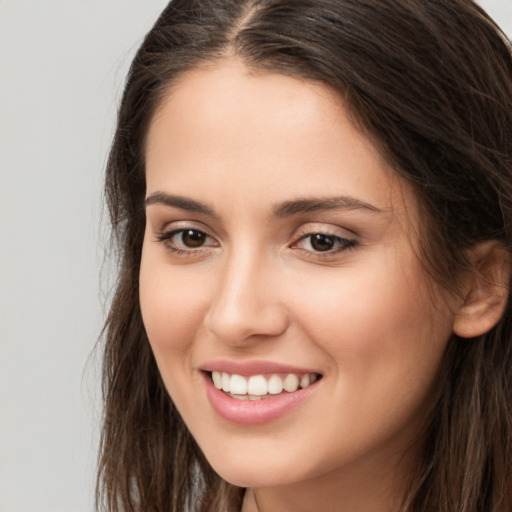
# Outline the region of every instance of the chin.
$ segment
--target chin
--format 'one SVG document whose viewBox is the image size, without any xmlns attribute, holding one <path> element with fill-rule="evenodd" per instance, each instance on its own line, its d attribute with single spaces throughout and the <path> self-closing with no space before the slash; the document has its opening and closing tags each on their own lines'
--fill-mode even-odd
<svg viewBox="0 0 512 512">
<path fill-rule="evenodd" d="M 267 468 L 226 468 L 214 468 L 215 471 L 227 482 L 235 486 L 247 488 L 262 488 L 293 483 L 295 479 L 286 478 L 283 477 L 283 473 L 271 470 Z"/>
<path fill-rule="evenodd" d="M 283 460 L 276 460 L 275 456 L 270 460 L 262 460 L 261 456 L 258 460 L 250 459 L 250 457 L 242 455 L 241 460 L 237 460 L 229 459 L 230 455 L 226 453 L 222 460 L 209 461 L 215 472 L 230 484 L 241 487 L 256 488 L 271 487 L 281 485 L 287 485 L 302 481 L 308 478 L 306 474 L 308 468 L 301 468 L 302 471 L 298 471 L 298 464 Z"/>
</svg>

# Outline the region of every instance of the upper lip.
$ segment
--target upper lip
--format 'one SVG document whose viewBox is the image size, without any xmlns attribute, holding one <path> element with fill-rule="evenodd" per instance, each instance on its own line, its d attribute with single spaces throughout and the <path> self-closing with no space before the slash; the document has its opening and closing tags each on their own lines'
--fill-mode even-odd
<svg viewBox="0 0 512 512">
<path fill-rule="evenodd" d="M 243 361 L 223 360 L 214 360 L 202 364 L 200 368 L 203 371 L 210 372 L 215 371 L 246 376 L 265 374 L 274 374 L 281 373 L 302 375 L 307 374 L 321 374 L 318 371 L 308 368 L 294 366 L 277 362 L 258 360 Z"/>
</svg>

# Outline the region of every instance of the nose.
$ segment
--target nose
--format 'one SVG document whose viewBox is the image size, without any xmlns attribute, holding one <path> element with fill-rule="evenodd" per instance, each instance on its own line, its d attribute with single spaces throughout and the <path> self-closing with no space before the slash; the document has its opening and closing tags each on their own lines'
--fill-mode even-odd
<svg viewBox="0 0 512 512">
<path fill-rule="evenodd" d="M 252 340 L 275 337 L 285 332 L 288 326 L 288 316 L 282 296 L 278 269 L 263 257 L 246 252 L 234 254 L 223 263 L 223 269 L 219 272 L 214 293 L 209 308 L 204 318 L 206 328 L 223 342 L 234 346 L 247 344 Z"/>
</svg>

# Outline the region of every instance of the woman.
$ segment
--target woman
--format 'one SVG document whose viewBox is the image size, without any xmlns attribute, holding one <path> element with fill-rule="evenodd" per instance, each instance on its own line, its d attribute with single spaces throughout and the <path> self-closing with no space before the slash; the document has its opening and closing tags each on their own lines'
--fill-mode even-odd
<svg viewBox="0 0 512 512">
<path fill-rule="evenodd" d="M 107 324 L 104 369 L 105 418 L 101 449 L 98 495 L 109 511 L 425 511 L 505 512 L 512 509 L 511 312 L 508 296 L 512 226 L 512 59 L 509 41 L 477 5 L 468 0 L 321 0 L 177 0 L 168 5 L 139 50 L 129 74 L 107 170 L 106 192 L 121 262 L 118 285 Z"/>
</svg>

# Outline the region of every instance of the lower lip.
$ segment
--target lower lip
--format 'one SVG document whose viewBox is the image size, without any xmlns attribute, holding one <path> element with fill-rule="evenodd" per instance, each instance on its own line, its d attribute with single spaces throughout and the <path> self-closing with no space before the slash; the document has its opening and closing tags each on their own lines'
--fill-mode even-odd
<svg viewBox="0 0 512 512">
<path fill-rule="evenodd" d="M 205 373 L 204 377 L 206 385 L 206 390 L 208 398 L 215 412 L 224 419 L 232 423 L 244 425 L 255 425 L 267 423 L 278 419 L 300 405 L 315 389 L 319 382 L 318 381 L 304 389 L 289 393 L 283 393 L 259 400 L 243 400 L 232 398 L 222 391 L 216 388 L 211 380 L 210 375 Z"/>
</svg>

